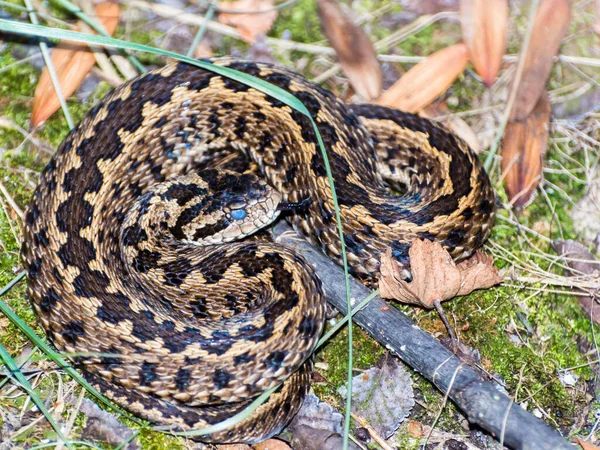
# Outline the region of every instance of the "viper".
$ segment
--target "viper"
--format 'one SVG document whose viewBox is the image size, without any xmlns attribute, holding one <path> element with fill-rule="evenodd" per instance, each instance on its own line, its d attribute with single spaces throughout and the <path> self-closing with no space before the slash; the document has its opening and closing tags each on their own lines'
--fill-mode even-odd
<svg viewBox="0 0 600 450">
<path fill-rule="evenodd" d="M 44 170 L 25 215 L 22 260 L 27 271 L 28 293 L 38 318 L 52 344 L 62 352 L 79 354 L 72 359 L 98 391 L 135 415 L 178 431 L 204 427 L 221 421 L 241 411 L 264 390 L 284 384 L 248 418 L 229 429 L 201 437 L 208 442 L 257 442 L 279 432 L 299 408 L 311 374 L 310 355 L 323 328 L 325 306 L 323 286 L 311 265 L 292 250 L 252 235 L 281 215 L 332 259 L 341 264 L 342 253 L 325 161 L 309 118 L 272 96 L 221 75 L 183 63 L 172 63 L 128 81 L 104 97 L 66 138 Z M 287 70 L 266 64 L 225 59 L 212 62 L 249 74 L 290 92 L 305 105 L 323 140 L 335 185 L 350 272 L 371 287 L 377 283 L 380 256 L 389 246 L 397 262 L 409 269 L 408 248 L 416 238 L 439 241 L 457 260 L 471 255 L 488 237 L 494 216 L 494 194 L 486 173 L 465 142 L 434 121 L 397 110 L 369 104 L 347 106 L 328 91 Z"/>
</svg>

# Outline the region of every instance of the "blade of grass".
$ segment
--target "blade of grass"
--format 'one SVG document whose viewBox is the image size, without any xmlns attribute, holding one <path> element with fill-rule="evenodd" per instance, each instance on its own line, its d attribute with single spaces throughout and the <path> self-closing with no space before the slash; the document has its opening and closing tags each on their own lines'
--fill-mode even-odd
<svg viewBox="0 0 600 450">
<path fill-rule="evenodd" d="M 56 352 L 47 344 L 17 315 L 12 310 L 1 298 L 5 294 L 25 276 L 26 272 L 24 271 L 20 273 L 0 291 L 0 311 L 13 323 L 43 352 L 62 369 L 102 403 L 115 411 L 140 425 L 146 425 L 143 421 L 123 411 L 114 405 L 86 381 L 60 354 Z"/>
<path fill-rule="evenodd" d="M 529 16 L 528 27 L 524 39 L 515 74 L 511 91 L 495 138 L 484 162 L 484 168 L 489 173 L 503 135 L 509 120 L 516 97 L 517 91 L 517 87 L 521 78 L 526 60 L 525 56 L 530 43 L 536 14 L 540 0 L 533 0 Z"/>
<path fill-rule="evenodd" d="M 41 40 L 39 43 L 40 49 L 52 83 L 55 92 L 68 125 L 70 129 L 74 129 L 74 123 L 71 117 L 66 101 L 62 92 L 59 79 L 52 62 L 47 43 Z M 32 24 L 39 25 L 39 21 L 30 0 L 24 0 L 25 4 L 29 11 L 29 16 Z"/>
<path fill-rule="evenodd" d="M 8 376 L 14 380 L 28 395 L 55 431 L 57 435 L 69 449 L 73 449 L 71 444 L 63 434 L 60 427 L 56 422 L 37 393 L 33 388 L 26 377 L 21 372 L 13 359 L 3 345 L 0 344 L 0 359 L 9 371 Z"/>
<path fill-rule="evenodd" d="M 232 427 L 249 417 L 254 411 L 268 399 L 270 395 L 276 391 L 280 387 L 281 383 L 265 391 L 243 410 L 227 419 L 211 426 L 195 430 L 178 432 L 170 432 L 170 434 L 189 437 L 206 435 L 222 431 Z M 154 429 L 164 431 L 167 427 L 159 427 L 161 426 L 152 428 Z"/>
<path fill-rule="evenodd" d="M 217 6 L 217 0 L 212 0 L 206 13 L 204 17 L 202 24 L 198 30 L 188 51 L 186 55 L 188 57 L 193 57 L 195 50 L 206 32 L 209 21 L 211 20 L 213 16 Z"/>
<path fill-rule="evenodd" d="M 51 0 L 55 3 L 64 8 L 71 13 L 87 24 L 97 32 L 103 36 L 110 37 L 102 25 L 94 20 L 76 5 L 66 0 Z M 126 54 L 127 59 L 142 73 L 146 71 L 145 67 L 132 55 Z"/>
<path fill-rule="evenodd" d="M 379 290 L 374 291 L 355 307 L 350 313 L 345 316 L 332 327 L 318 342 L 315 350 L 319 348 L 323 345 L 341 328 L 348 322 L 349 318 L 354 316 L 358 312 L 364 308 L 369 302 L 379 295 Z"/>
<path fill-rule="evenodd" d="M 0 19 L 0 31 L 57 39 L 96 44 L 110 47 L 142 51 L 172 58 L 213 72 L 244 84 L 272 96 L 306 116 L 310 121 L 318 141 L 332 195 L 344 269 L 346 295 L 349 315 L 352 311 L 352 307 L 348 266 L 343 228 L 341 221 L 339 204 L 329 161 L 322 137 L 314 120 L 302 102 L 292 94 L 263 80 L 238 71 L 203 61 L 196 60 L 174 52 L 158 49 L 148 46 L 124 41 L 113 38 L 32 25 L 19 22 Z M 349 316 L 348 325 L 348 360 L 347 387 L 348 394 L 345 414 L 343 448 L 347 450 L 349 437 L 352 385 L 352 340 L 353 336 L 351 316 Z"/>
</svg>

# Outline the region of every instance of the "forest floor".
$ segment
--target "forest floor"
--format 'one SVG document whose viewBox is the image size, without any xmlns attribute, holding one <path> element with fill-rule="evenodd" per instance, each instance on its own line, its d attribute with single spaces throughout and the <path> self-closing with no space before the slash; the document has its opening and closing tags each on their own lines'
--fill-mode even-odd
<svg viewBox="0 0 600 450">
<path fill-rule="evenodd" d="M 600 87 L 597 82 L 600 63 L 599 37 L 594 33 L 595 1 L 574 0 L 571 26 L 560 53 L 570 57 L 555 64 L 548 86 L 553 111 L 550 138 L 544 169 L 544 179 L 533 201 L 522 212 L 511 208 L 504 192 L 498 157 L 488 172 L 503 204 L 485 250 L 494 257 L 506 280 L 503 285 L 454 299 L 443 306 L 461 342 L 478 353 L 478 366 L 519 404 L 568 437 L 588 438 L 597 444 L 596 426 L 600 420 L 598 328 L 573 294 L 579 283 L 589 287 L 589 279 L 567 280 L 564 262 L 552 247 L 553 241 L 573 239 L 597 253 L 600 233 L 600 174 L 597 167 L 600 154 Z M 39 129 L 30 132 L 32 100 L 43 64 L 39 47 L 33 40 L 0 35 L 0 289 L 22 271 L 19 255 L 23 212 L 41 171 L 70 129 L 60 110 Z M 346 100 L 353 101 L 348 82 L 336 63 L 322 34 L 315 2 L 300 0 L 279 10 L 275 23 L 264 37 L 251 44 L 210 26 L 201 43 L 204 55 L 230 55 L 282 64 L 318 82 Z M 414 11 L 414 1 L 380 2 L 357 0 L 350 3 L 353 13 L 374 44 L 386 38 L 391 43 L 378 48 L 379 53 L 391 56 L 382 64 L 384 90 L 412 66 L 401 57 L 425 56 L 461 40 L 461 29 L 454 2 L 446 2 L 451 11 Z M 426 380 L 407 368 L 413 384 L 415 406 L 388 443 L 403 449 L 418 448 L 433 425 L 428 449 L 452 439 L 469 448 L 500 448 L 496 441 L 468 424 L 459 411 Z M 65 432 L 78 441 L 86 441 L 86 415 L 76 408 L 83 389 L 43 356 L 13 322 L 0 313 L 0 344 L 9 351 L 56 419 L 73 418 Z M 485 160 L 503 113 L 515 64 L 509 58 L 493 88 L 487 89 L 470 68 L 433 104 L 439 119 L 458 118 L 481 149 L 480 157 Z M 138 0 L 124 7 L 116 37 L 186 54 L 198 27 L 180 19 L 187 13 L 201 20 L 207 10 L 207 4 L 174 0 L 159 2 L 179 13 L 166 15 L 152 12 L 149 3 Z M 0 369 L 0 449 L 35 446 L 55 440 L 56 434 L 22 390 Z M 316 356 L 317 381 L 312 384 L 315 395 L 343 412 L 345 402 L 337 390 L 345 384 L 347 368 L 347 331 L 341 330 Z M 67 104 L 76 123 L 112 87 L 103 74 L 95 68 Z M 384 365 L 390 357 L 387 351 L 357 328 L 353 346 L 355 374 Z M 528 23 L 528 2 L 512 2 L 507 55 L 518 55 Z M 195 444 L 183 438 L 174 438 L 126 421 L 127 426 L 140 431 L 139 438 L 142 448 L 192 448 Z M 30 327 L 43 336 L 27 299 L 23 280 L 1 297 Z M 437 313 L 417 308 L 394 305 L 410 315 L 419 326 L 440 338 L 447 333 Z M 38 11 L 62 20 L 73 20 L 63 9 L 36 1 Z M 0 17 L 27 19 L 27 15 L 0 4 Z M 163 64 L 160 58 L 139 53 L 138 58 L 148 69 Z M 315 44 L 291 51 L 289 42 Z M 381 448 L 372 441 L 360 445 Z M 93 444 L 105 449 L 109 444 Z"/>
</svg>

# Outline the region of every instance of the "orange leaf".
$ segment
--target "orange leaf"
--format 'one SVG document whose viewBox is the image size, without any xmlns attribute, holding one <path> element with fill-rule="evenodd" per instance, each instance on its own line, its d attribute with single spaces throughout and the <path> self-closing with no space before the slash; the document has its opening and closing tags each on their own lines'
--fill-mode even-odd
<svg viewBox="0 0 600 450">
<path fill-rule="evenodd" d="M 553 65 L 553 60 L 559 49 L 561 41 L 567 31 L 571 15 L 571 7 L 570 0 L 544 0 L 540 4 L 535 16 L 530 43 L 527 49 L 523 49 L 526 53 L 519 56 L 525 59 L 522 75 L 518 86 L 514 104 L 510 117 L 510 121 L 525 121 L 536 106 L 538 100 L 543 93 Z"/>
<path fill-rule="evenodd" d="M 452 259 L 448 251 L 443 248 L 440 243 L 427 240 L 416 239 L 411 245 L 409 250 L 410 268 L 413 279 L 409 282 L 404 281 L 400 265 L 393 259 L 390 247 L 381 257 L 379 288 L 382 297 L 395 299 L 405 303 L 415 304 L 428 308 L 434 308 L 434 302 L 447 300 L 457 296 L 466 295 L 474 290 L 488 288 L 498 283 L 503 279 L 493 265 L 493 259 L 479 251 L 470 258 L 457 265 Z"/>
<path fill-rule="evenodd" d="M 381 67 L 378 61 L 373 45 L 364 31 L 352 21 L 350 17 L 342 10 L 336 0 L 318 0 L 319 15 L 324 33 L 335 50 L 343 70 L 357 94 L 367 100 L 373 100 L 379 97 L 381 90 L 382 78 Z"/>
<path fill-rule="evenodd" d="M 460 4 L 463 39 L 469 48 L 471 61 L 476 71 L 482 78 L 485 84 L 489 87 L 494 83 L 502 63 L 502 59 L 506 48 L 507 29 L 509 12 L 507 0 L 461 0 Z"/>
<path fill-rule="evenodd" d="M 600 35 L 600 0 L 596 0 L 595 5 L 595 22 L 593 26 L 592 27 L 593 31 L 597 34 Z"/>
<path fill-rule="evenodd" d="M 239 11 L 248 11 L 248 13 L 233 13 L 223 12 L 218 14 L 218 21 L 224 24 L 232 26 L 236 28 L 244 40 L 250 43 L 254 42 L 258 36 L 262 35 L 269 31 L 277 17 L 277 11 L 273 9 L 273 0 L 239 0 L 231 2 L 219 2 L 218 5 L 226 10 Z M 255 11 L 262 11 L 264 10 L 270 10 L 263 13 L 252 13 Z"/>
<path fill-rule="evenodd" d="M 67 46 L 55 48 L 52 53 L 51 60 L 57 74 L 62 93 L 65 99 L 72 95 L 95 64 L 95 56 L 86 45 L 69 42 Z M 43 68 L 34 96 L 31 118 L 31 125 L 34 129 L 43 123 L 60 108 L 60 103 L 55 91 L 47 68 Z M 113 34 L 118 24 L 119 18 L 119 5 L 114 3 L 104 3 L 96 6 L 95 11 L 101 23 L 109 34 Z"/>
<path fill-rule="evenodd" d="M 285 442 L 278 439 L 270 439 L 258 444 L 253 445 L 254 450 L 292 450 L 290 446 Z"/>
<path fill-rule="evenodd" d="M 600 448 L 596 446 L 590 444 L 582 440 L 582 439 L 577 438 L 572 441 L 576 443 L 577 443 L 581 446 L 583 450 L 600 450 Z"/>
<path fill-rule="evenodd" d="M 429 56 L 423 61 L 412 68 L 404 75 L 378 99 L 377 104 L 394 107 L 410 112 L 416 112 L 429 104 L 437 97 L 443 93 L 465 69 L 469 56 L 468 47 L 461 42 L 441 50 Z"/>
<path fill-rule="evenodd" d="M 551 108 L 548 95 L 545 91 L 540 98 L 531 114 L 525 121 L 509 122 L 504 133 L 502 153 L 502 172 L 508 197 L 513 205 L 518 208 L 524 207 L 532 200 L 535 190 L 541 179 L 543 159 L 546 151 L 548 136 L 548 130 Z"/>
</svg>

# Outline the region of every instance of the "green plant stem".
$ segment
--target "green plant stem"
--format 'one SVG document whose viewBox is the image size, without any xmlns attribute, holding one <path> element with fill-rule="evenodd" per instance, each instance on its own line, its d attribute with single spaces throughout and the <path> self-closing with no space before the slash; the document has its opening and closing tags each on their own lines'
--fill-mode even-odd
<svg viewBox="0 0 600 450">
<path fill-rule="evenodd" d="M 97 22 L 82 11 L 79 7 L 68 1 L 64 0 L 51 0 L 61 6 L 87 24 L 97 32 L 103 36 L 107 37 L 111 37 L 100 23 Z M 146 71 L 145 67 L 132 55 L 126 54 L 127 59 L 142 73 Z"/>
<path fill-rule="evenodd" d="M 195 50 L 199 44 L 203 37 L 206 32 L 209 21 L 211 20 L 213 16 L 217 6 L 217 0 L 212 0 L 206 13 L 204 17 L 204 21 L 198 30 L 190 47 L 186 55 L 188 57 L 193 57 Z"/>
<path fill-rule="evenodd" d="M 61 89 L 60 82 L 52 62 L 49 50 L 46 42 L 40 40 L 39 44 L 41 52 L 55 92 L 68 125 L 70 129 L 74 129 L 74 123 L 72 119 L 65 99 Z M 25 4 L 29 11 L 29 16 L 32 24 L 39 25 L 39 21 L 31 3 L 31 0 L 24 0 Z"/>
<path fill-rule="evenodd" d="M 345 285 L 348 311 L 350 315 L 352 308 L 349 274 L 343 229 L 341 221 L 340 210 L 331 169 L 322 137 L 314 120 L 302 102 L 292 94 L 259 78 L 208 62 L 196 60 L 174 52 L 163 50 L 140 44 L 127 42 L 109 37 L 76 32 L 33 25 L 10 20 L 0 19 L 0 30 L 12 33 L 80 42 L 116 48 L 142 51 L 163 56 L 171 57 L 181 61 L 213 72 L 267 93 L 306 116 L 310 121 L 318 141 L 331 191 L 340 243 L 345 277 Z M 348 375 L 347 386 L 348 396 L 346 404 L 346 409 L 344 429 L 344 449 L 347 449 L 349 436 L 352 389 L 352 322 L 348 316 Z"/>
</svg>

